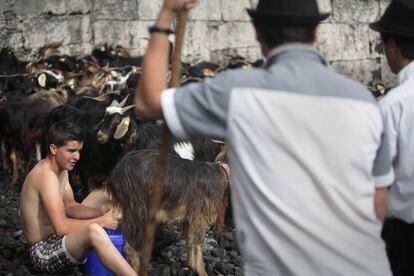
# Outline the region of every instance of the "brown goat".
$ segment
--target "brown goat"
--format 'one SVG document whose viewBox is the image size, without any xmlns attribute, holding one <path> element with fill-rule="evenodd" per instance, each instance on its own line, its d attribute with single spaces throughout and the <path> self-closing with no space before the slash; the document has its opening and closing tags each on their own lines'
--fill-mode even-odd
<svg viewBox="0 0 414 276">
<path fill-rule="evenodd" d="M 193 161 L 182 159 L 173 155 L 169 155 L 167 169 L 164 184 L 161 206 L 156 218 L 158 223 L 170 221 L 182 223 L 188 251 L 188 266 L 196 271 L 202 276 L 207 276 L 204 265 L 202 248 L 205 234 L 210 226 L 215 222 L 220 211 L 223 207 L 222 203 L 223 197 L 228 186 L 228 176 L 225 169 L 220 164 L 212 162 Z M 115 209 L 122 213 L 120 224 L 127 242 L 125 249 L 130 265 L 138 272 L 140 266 L 141 250 L 143 245 L 145 228 L 147 220 L 150 196 L 152 188 L 152 183 L 158 151 L 152 150 L 142 150 L 127 153 L 120 161 L 113 170 L 107 188 Z"/>
</svg>

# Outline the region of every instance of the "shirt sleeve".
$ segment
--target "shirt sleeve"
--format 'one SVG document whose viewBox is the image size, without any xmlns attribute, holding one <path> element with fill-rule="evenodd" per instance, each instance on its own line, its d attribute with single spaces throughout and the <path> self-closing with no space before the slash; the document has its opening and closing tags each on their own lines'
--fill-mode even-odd
<svg viewBox="0 0 414 276">
<path fill-rule="evenodd" d="M 374 162 L 373 174 L 375 178 L 376 182 L 376 187 L 379 188 L 390 186 L 394 180 L 393 160 L 394 160 L 396 153 L 396 141 L 397 137 L 395 129 L 395 122 L 392 120 L 389 108 L 384 104 L 380 105 L 380 109 L 382 114 L 383 120 L 384 129 L 381 140 L 381 144 L 378 150 L 376 158 Z"/>
<path fill-rule="evenodd" d="M 382 141 L 380 146 L 377 152 L 377 155 L 374 162 L 373 173 L 374 179 L 375 177 L 375 182 L 376 188 L 381 188 L 386 187 L 391 185 L 394 180 L 394 172 L 391 160 L 389 156 L 389 144 L 386 131 L 382 136 Z"/>
<path fill-rule="evenodd" d="M 228 111 L 229 107 L 229 100 L 232 89 L 237 81 L 240 71 L 236 70 L 234 71 L 221 74 L 213 78 L 207 79 L 201 82 L 192 83 L 176 89 L 170 89 L 163 92 L 161 96 L 161 102 L 164 118 L 171 131 L 175 136 L 180 138 L 203 137 L 208 137 L 222 140 L 226 139 Z"/>
<path fill-rule="evenodd" d="M 397 153 L 397 149 L 398 127 L 398 119 L 400 116 L 400 111 L 390 103 L 383 100 L 379 102 L 380 109 L 383 116 L 384 122 L 384 126 L 387 137 L 389 144 L 389 153 L 391 161 L 395 160 Z"/>
</svg>

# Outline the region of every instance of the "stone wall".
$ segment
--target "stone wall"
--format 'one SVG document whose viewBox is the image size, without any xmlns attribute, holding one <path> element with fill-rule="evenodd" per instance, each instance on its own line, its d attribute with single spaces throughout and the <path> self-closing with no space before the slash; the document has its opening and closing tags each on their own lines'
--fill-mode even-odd
<svg viewBox="0 0 414 276">
<path fill-rule="evenodd" d="M 15 48 L 19 58 L 27 60 L 34 58 L 39 47 L 52 42 L 63 40 L 62 52 L 70 54 L 82 55 L 89 53 L 95 45 L 106 43 L 114 46 L 119 44 L 127 48 L 133 55 L 144 54 L 148 38 L 147 27 L 154 23 L 162 0 L 0 0 L 0 48 L 8 46 Z M 331 17 L 320 25 L 318 47 L 333 68 L 363 82 L 367 82 L 374 79 L 384 79 L 390 82 L 395 78 L 389 71 L 383 55 L 379 53 L 381 48 L 377 34 L 369 29 L 368 23 L 378 19 L 388 4 L 390 0 L 319 0 L 320 10 L 333 13 Z M 256 5 L 257 0 L 199 0 L 198 6 L 190 14 L 184 46 L 184 60 L 188 62 L 210 61 L 224 63 L 228 56 L 239 54 L 252 61 L 262 57 L 245 9 Z"/>
</svg>

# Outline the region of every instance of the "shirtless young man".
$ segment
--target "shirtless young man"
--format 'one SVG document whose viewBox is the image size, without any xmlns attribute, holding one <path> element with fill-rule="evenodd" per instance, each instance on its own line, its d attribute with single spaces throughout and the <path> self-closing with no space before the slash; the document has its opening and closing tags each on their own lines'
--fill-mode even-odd
<svg viewBox="0 0 414 276">
<path fill-rule="evenodd" d="M 21 219 L 24 235 L 30 246 L 30 257 L 35 267 L 44 272 L 53 273 L 66 270 L 85 261 L 87 255 L 93 248 L 102 263 L 110 270 L 117 275 L 137 275 L 114 246 L 102 227 L 117 228 L 117 223 L 110 211 L 104 214 L 99 210 L 76 202 L 68 178 L 68 171 L 72 170 L 79 159 L 83 143 L 79 126 L 68 121 L 60 121 L 51 127 L 46 138 L 46 143 L 48 147 L 48 154 L 46 158 L 40 161 L 28 174 L 23 185 L 20 197 L 20 205 Z"/>
</svg>

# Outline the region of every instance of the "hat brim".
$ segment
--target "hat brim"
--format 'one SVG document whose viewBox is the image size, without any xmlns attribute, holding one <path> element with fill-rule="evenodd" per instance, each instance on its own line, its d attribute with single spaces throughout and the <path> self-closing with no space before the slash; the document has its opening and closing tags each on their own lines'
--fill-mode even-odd
<svg viewBox="0 0 414 276">
<path fill-rule="evenodd" d="M 322 13 L 314 15 L 287 14 L 273 14 L 267 13 L 257 12 L 253 9 L 245 9 L 251 18 L 253 22 L 260 22 L 267 23 L 273 26 L 287 26 L 308 25 L 312 25 L 317 24 L 326 19 L 330 16 L 330 13 Z"/>
<path fill-rule="evenodd" d="M 381 21 L 375 21 L 377 22 L 370 23 L 369 26 L 371 29 L 380 33 L 383 33 L 396 35 L 406 37 L 414 38 L 414 34 L 413 30 L 403 29 L 404 28 L 398 29 L 396 29 L 395 26 L 389 26 L 385 23 Z"/>
</svg>

